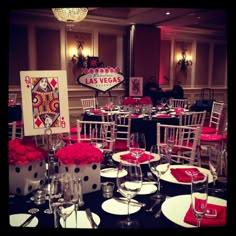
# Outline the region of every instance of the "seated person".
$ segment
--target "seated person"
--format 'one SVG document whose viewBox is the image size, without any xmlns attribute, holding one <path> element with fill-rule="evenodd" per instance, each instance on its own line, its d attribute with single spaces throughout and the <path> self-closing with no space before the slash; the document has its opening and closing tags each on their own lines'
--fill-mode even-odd
<svg viewBox="0 0 236 236">
<path fill-rule="evenodd" d="M 176 81 L 174 87 L 173 85 L 172 93 L 174 98 L 177 99 L 183 99 L 184 97 L 184 91 L 181 85 L 180 86 L 180 81 Z"/>
<path fill-rule="evenodd" d="M 156 106 L 156 103 L 158 92 L 161 91 L 161 88 L 159 88 L 159 84 L 155 82 L 155 76 L 151 76 L 146 84 L 145 83 L 144 90 L 144 96 L 149 96 L 152 100 L 153 106 Z"/>
</svg>

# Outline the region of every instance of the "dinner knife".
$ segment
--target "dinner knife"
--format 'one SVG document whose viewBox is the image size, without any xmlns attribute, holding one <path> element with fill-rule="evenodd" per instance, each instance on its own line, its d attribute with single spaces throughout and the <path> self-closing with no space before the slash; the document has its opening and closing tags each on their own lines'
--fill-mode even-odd
<svg viewBox="0 0 236 236">
<path fill-rule="evenodd" d="M 98 227 L 98 226 L 94 220 L 91 212 L 90 208 L 87 208 L 85 211 L 88 219 L 89 219 L 91 225 L 93 229 L 99 228 Z"/>
<path fill-rule="evenodd" d="M 140 207 L 144 207 L 147 205 L 145 203 L 133 201 L 131 199 L 130 204 L 131 205 Z M 117 197 L 113 197 L 115 196 L 111 197 L 115 200 L 116 200 L 123 203 L 128 203 L 128 200 L 126 199 L 121 198 Z"/>
<path fill-rule="evenodd" d="M 25 227 L 32 221 L 35 216 L 35 214 L 31 214 L 19 227 Z"/>
</svg>

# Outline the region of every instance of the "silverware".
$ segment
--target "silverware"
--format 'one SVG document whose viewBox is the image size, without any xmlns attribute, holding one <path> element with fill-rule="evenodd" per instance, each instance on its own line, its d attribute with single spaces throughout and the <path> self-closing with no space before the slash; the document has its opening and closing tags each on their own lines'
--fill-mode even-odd
<svg viewBox="0 0 236 236">
<path fill-rule="evenodd" d="M 162 212 L 162 208 L 160 206 L 160 209 L 154 214 L 154 218 L 159 218 L 160 217 Z M 163 202 L 162 203 L 167 199 L 171 197 L 170 196 L 166 196 Z"/>
<path fill-rule="evenodd" d="M 35 216 L 35 214 L 31 214 L 19 227 L 25 227 L 32 221 Z"/>
<path fill-rule="evenodd" d="M 161 215 L 161 211 L 162 213 L 161 208 L 157 211 L 158 212 L 154 214 L 154 218 L 159 218 Z"/>
<path fill-rule="evenodd" d="M 86 211 L 87 218 L 88 218 L 93 229 L 99 228 L 98 227 L 98 226 L 94 220 L 90 209 L 88 208 L 84 211 Z"/>
<path fill-rule="evenodd" d="M 146 206 L 146 204 L 141 202 L 137 202 L 131 199 L 130 204 L 131 205 L 135 206 L 144 207 Z M 126 199 L 121 198 L 117 197 L 113 197 L 115 196 L 111 197 L 115 200 L 116 200 L 123 203 L 128 203 L 128 200 Z"/>
<path fill-rule="evenodd" d="M 99 170 L 103 173 L 112 172 L 117 172 L 118 169 L 116 168 L 105 168 L 107 169 L 103 169 Z"/>
<path fill-rule="evenodd" d="M 147 182 L 142 182 L 142 185 L 154 185 L 158 183 L 155 181 L 145 181 Z"/>
<path fill-rule="evenodd" d="M 156 199 L 152 206 L 149 208 L 144 210 L 147 212 L 153 212 L 154 207 L 155 207 L 161 203 L 162 199 Z"/>
</svg>

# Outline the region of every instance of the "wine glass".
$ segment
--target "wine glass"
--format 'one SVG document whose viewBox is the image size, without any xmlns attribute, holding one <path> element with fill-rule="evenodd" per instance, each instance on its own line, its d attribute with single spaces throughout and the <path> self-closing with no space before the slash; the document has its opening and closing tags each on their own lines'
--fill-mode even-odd
<svg viewBox="0 0 236 236">
<path fill-rule="evenodd" d="M 162 108 L 162 105 L 160 101 L 158 101 L 156 107 L 157 111 L 160 112 L 161 112 Z"/>
<path fill-rule="evenodd" d="M 76 210 L 77 212 L 76 202 L 77 196 L 78 198 L 77 193 L 74 186 L 75 182 L 75 178 L 76 177 L 71 174 L 66 172 L 67 173 L 62 173 L 53 175 L 52 180 L 50 187 L 50 206 L 54 214 L 54 227 L 58 229 L 58 221 L 59 215 L 63 220 L 63 225 L 65 229 L 66 227 L 66 221 L 68 217 L 69 216 Z"/>
<path fill-rule="evenodd" d="M 168 102 L 168 99 L 166 97 L 162 97 L 160 101 L 161 104 L 163 108 L 165 108 Z"/>
<path fill-rule="evenodd" d="M 105 146 L 106 148 L 106 132 L 105 128 L 101 127 L 97 127 L 92 129 L 91 138 L 91 145 L 102 150 Z"/>
<path fill-rule="evenodd" d="M 175 133 L 173 128 L 169 128 L 167 129 L 166 130 L 166 137 L 167 151 L 166 149 L 168 157 L 168 158 L 171 163 L 171 156 L 175 141 Z"/>
<path fill-rule="evenodd" d="M 132 156 L 137 158 L 137 159 L 145 152 L 146 148 L 146 141 L 144 133 L 134 132 L 136 133 L 132 133 L 130 137 L 130 145 L 129 149 Z"/>
<path fill-rule="evenodd" d="M 138 221 L 133 219 L 131 220 L 130 214 L 130 210 L 129 208 L 131 199 L 136 196 L 139 191 L 141 190 L 142 184 L 142 172 L 141 167 L 137 159 L 133 160 L 121 160 L 118 167 L 117 179 L 116 180 L 118 190 L 122 196 L 124 196 L 128 201 L 127 218 L 124 220 L 118 222 L 119 227 L 124 228 L 137 228 L 139 227 L 139 223 Z"/>
<path fill-rule="evenodd" d="M 210 146 L 208 147 L 209 165 L 209 169 L 212 175 L 213 179 L 213 187 L 211 193 L 214 196 L 218 194 L 216 193 L 222 192 L 224 191 L 225 185 L 227 181 L 227 154 L 226 150 L 221 150 L 218 148 L 214 146 Z M 224 162 L 226 172 L 222 173 L 221 174 L 221 170 L 223 162 Z M 216 183 L 221 183 L 224 188 L 222 188 L 216 187 Z"/>
<path fill-rule="evenodd" d="M 205 173 L 200 173 L 192 175 L 191 188 L 191 205 L 192 209 L 197 221 L 197 227 L 200 227 L 202 217 L 203 217 L 205 213 L 207 208 L 208 192 L 208 175 Z"/>
<path fill-rule="evenodd" d="M 165 149 L 169 149 L 168 148 L 164 146 L 152 145 L 150 149 L 149 159 L 148 164 L 151 171 L 157 178 L 157 180 L 158 192 L 150 198 L 157 200 L 155 199 L 164 199 L 165 197 L 165 196 L 161 191 L 160 177 L 165 173 L 166 173 L 169 168 L 170 162 L 169 156 L 167 154 L 168 151 Z M 150 158 L 153 157 L 155 158 Z"/>
</svg>

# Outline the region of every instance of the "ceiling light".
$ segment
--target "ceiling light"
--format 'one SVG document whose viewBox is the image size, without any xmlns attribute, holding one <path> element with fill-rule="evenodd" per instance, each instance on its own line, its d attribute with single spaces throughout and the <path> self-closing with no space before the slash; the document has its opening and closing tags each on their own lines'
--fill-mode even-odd
<svg viewBox="0 0 236 236">
<path fill-rule="evenodd" d="M 83 20 L 84 20 L 87 15 L 88 12 L 88 8 L 52 8 L 52 11 L 54 15 L 59 21 L 68 22 L 79 22 Z"/>
</svg>

